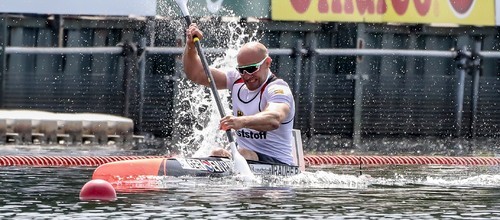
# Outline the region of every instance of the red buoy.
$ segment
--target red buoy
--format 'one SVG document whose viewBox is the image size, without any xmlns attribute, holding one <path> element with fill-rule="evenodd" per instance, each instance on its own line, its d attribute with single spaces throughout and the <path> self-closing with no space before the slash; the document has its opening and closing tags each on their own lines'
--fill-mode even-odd
<svg viewBox="0 0 500 220">
<path fill-rule="evenodd" d="M 79 195 L 80 199 L 81 200 L 86 201 L 91 200 L 112 201 L 117 199 L 116 192 L 112 185 L 108 182 L 104 180 L 99 179 L 95 179 L 86 183 L 82 188 Z"/>
</svg>

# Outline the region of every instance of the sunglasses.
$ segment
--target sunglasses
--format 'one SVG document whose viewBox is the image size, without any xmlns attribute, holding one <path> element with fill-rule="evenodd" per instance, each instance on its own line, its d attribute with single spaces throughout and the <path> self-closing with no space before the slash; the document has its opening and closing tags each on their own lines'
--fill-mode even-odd
<svg viewBox="0 0 500 220">
<path fill-rule="evenodd" d="M 237 66 L 236 68 L 241 75 L 246 74 L 244 73 L 251 75 L 258 71 L 259 70 L 261 65 L 265 62 L 268 57 L 267 55 L 263 60 L 257 63 L 243 66 Z"/>
</svg>

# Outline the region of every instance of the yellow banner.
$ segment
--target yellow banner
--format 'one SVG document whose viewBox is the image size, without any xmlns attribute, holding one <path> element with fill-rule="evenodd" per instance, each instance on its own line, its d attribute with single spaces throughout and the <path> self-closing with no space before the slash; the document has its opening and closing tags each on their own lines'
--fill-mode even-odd
<svg viewBox="0 0 500 220">
<path fill-rule="evenodd" d="M 328 21 L 351 22 L 374 22 L 407 23 L 429 23 L 468 25 L 489 26 L 495 26 L 495 0 L 271 0 L 271 15 L 273 20 L 302 21 Z"/>
</svg>

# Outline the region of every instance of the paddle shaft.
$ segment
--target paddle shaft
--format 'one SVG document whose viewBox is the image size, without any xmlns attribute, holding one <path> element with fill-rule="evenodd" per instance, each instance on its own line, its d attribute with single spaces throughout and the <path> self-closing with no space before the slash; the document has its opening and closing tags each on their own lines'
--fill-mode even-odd
<svg viewBox="0 0 500 220">
<path fill-rule="evenodd" d="M 210 69 L 202 48 L 198 37 L 195 36 L 194 41 L 196 49 L 202 63 L 205 75 L 206 75 L 209 82 L 210 86 L 212 92 L 218 108 L 221 118 L 225 117 L 225 112 L 222 104 L 220 98 L 213 76 L 210 71 Z M 234 142 L 234 138 L 230 129 L 228 129 L 227 131 L 226 129 L 226 133 L 229 143 Z M 189 26 L 192 22 L 190 16 L 185 16 L 185 20 Z"/>
<path fill-rule="evenodd" d="M 251 170 L 245 158 L 238 152 L 236 144 L 232 135 L 231 130 L 226 130 L 226 132 L 231 150 L 231 154 L 233 159 L 233 171 L 239 174 L 246 180 L 254 180 L 254 175 Z M 203 67 L 205 73 L 209 82 L 211 90 L 215 99 L 221 118 L 225 117 L 224 109 L 221 102 L 216 86 L 215 82 L 211 73 L 204 54 L 198 37 L 194 36 L 193 40 Z M 175 0 L 182 12 L 187 22 L 188 26 L 192 24 L 187 7 L 187 0 Z"/>
</svg>

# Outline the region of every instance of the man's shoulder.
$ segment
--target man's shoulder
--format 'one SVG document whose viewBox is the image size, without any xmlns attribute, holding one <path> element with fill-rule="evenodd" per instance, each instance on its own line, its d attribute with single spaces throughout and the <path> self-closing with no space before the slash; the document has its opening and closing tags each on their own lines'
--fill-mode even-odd
<svg viewBox="0 0 500 220">
<path fill-rule="evenodd" d="M 229 69 L 225 71 L 227 82 L 227 87 L 228 89 L 232 89 L 232 85 L 233 86 L 240 81 L 237 80 L 241 79 L 241 77 L 239 73 L 235 70 L 233 69 Z M 240 80 L 241 82 L 243 81 L 241 80 Z"/>
<path fill-rule="evenodd" d="M 289 84 L 285 81 L 279 78 L 270 83 L 269 84 L 266 89 L 267 90 L 281 89 L 286 88 L 286 89 L 290 89 L 290 88 Z"/>
<path fill-rule="evenodd" d="M 288 96 L 292 97 L 293 95 L 289 86 L 286 82 L 280 79 L 279 82 L 277 79 L 276 81 L 269 84 L 266 89 L 266 93 L 271 97 L 280 96 Z"/>
</svg>

